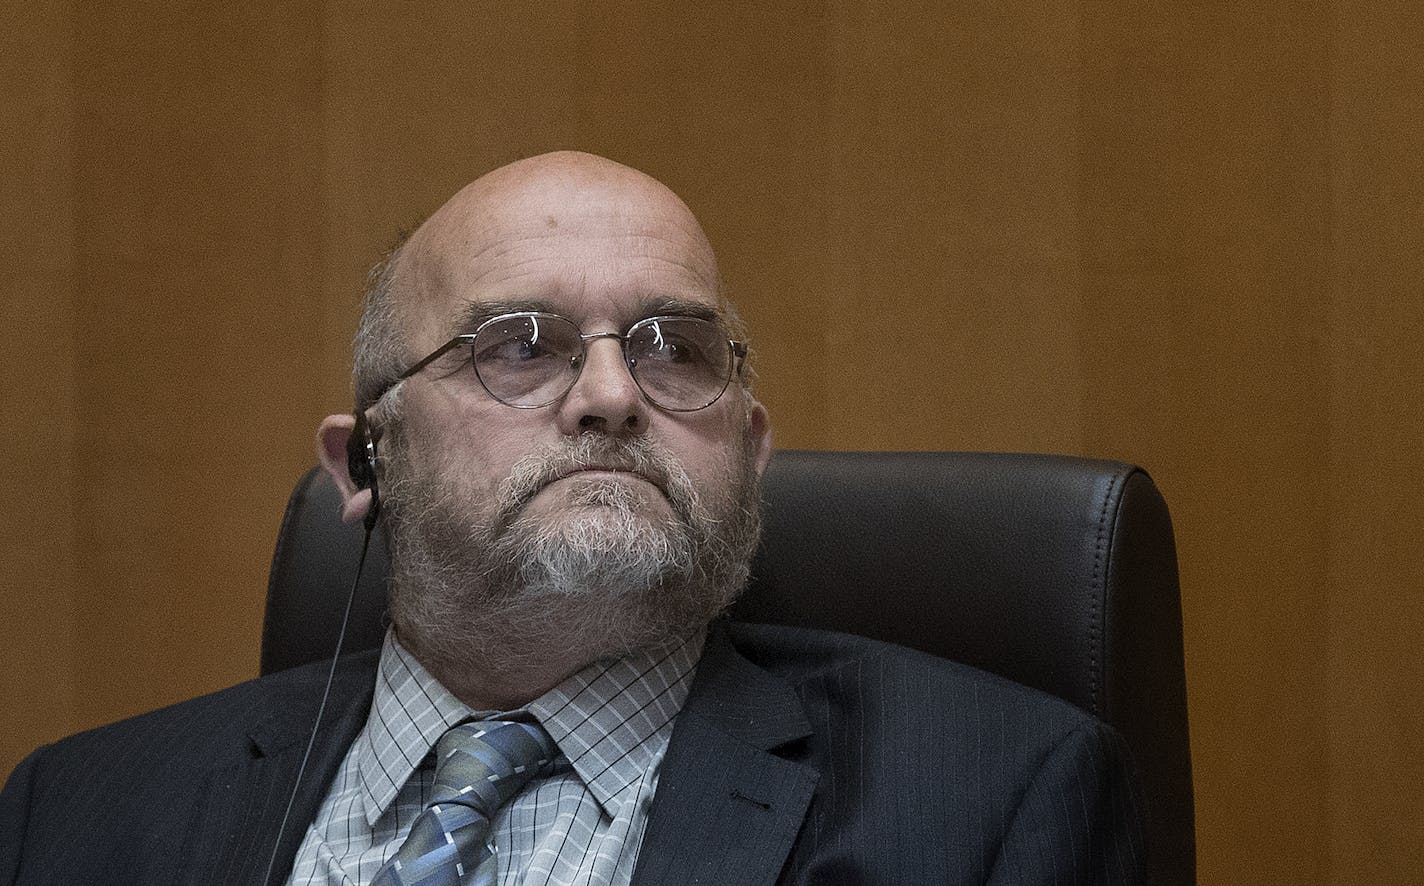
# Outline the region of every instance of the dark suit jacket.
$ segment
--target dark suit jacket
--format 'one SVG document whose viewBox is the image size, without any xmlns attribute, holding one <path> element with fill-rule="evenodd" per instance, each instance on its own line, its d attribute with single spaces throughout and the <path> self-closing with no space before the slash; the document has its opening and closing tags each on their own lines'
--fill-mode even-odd
<svg viewBox="0 0 1424 886">
<path fill-rule="evenodd" d="M 908 650 L 842 635 L 750 625 L 716 627 L 669 745 L 633 884 L 1130 883 L 1140 880 L 1142 846 L 1122 743 L 1107 727 L 1066 703 L 977 671 Z M 0 883 L 261 883 L 308 736 L 327 665 L 291 670 L 64 740 L 36 751 L 16 769 L 0 797 Z M 320 737 L 277 851 L 272 882 L 280 884 L 345 752 L 365 721 L 371 700 L 376 652 L 365 652 L 341 660 Z"/>
</svg>

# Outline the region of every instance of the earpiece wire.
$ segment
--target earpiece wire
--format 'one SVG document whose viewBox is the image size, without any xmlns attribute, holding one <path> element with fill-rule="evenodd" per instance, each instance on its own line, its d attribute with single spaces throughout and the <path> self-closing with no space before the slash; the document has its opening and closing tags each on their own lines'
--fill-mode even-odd
<svg viewBox="0 0 1424 886">
<path fill-rule="evenodd" d="M 309 739 L 305 750 L 281 821 L 263 880 L 264 886 L 270 886 L 270 878 L 286 827 L 302 782 L 303 776 L 317 737 L 334 679 L 334 675 L 344 642 L 350 615 L 366 559 L 372 532 L 372 522 L 367 522 L 361 552 L 355 577 L 349 590 L 335 648 L 331 660 L 324 689 Z"/>
</svg>

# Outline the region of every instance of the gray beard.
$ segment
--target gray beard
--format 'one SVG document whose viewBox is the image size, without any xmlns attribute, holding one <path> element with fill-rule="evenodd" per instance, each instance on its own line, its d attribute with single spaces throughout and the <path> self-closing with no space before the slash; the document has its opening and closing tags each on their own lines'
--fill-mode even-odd
<svg viewBox="0 0 1424 886">
<path fill-rule="evenodd" d="M 382 483 L 383 515 L 392 546 L 391 618 L 399 637 L 429 664 L 453 668 L 474 657 L 487 668 L 508 671 L 527 669 L 554 651 L 574 653 L 585 662 L 661 647 L 692 635 L 721 613 L 744 588 L 760 528 L 759 484 L 749 446 L 742 448 L 718 500 L 710 503 L 672 456 L 642 438 L 617 438 L 594 434 L 531 453 L 516 464 L 492 506 L 482 509 L 461 495 L 446 475 L 412 454 L 398 429 L 389 429 L 384 442 L 388 458 Z M 648 517 L 641 497 L 652 490 L 618 480 L 569 478 L 568 505 L 551 514 L 524 516 L 524 507 L 542 488 L 572 467 L 590 464 L 611 465 L 641 474 L 665 492 L 672 516 Z"/>
</svg>

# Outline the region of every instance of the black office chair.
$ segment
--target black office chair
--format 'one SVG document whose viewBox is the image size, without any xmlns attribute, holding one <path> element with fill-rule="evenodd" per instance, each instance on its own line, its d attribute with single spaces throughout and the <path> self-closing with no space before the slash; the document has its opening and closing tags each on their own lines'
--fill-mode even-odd
<svg viewBox="0 0 1424 886">
<path fill-rule="evenodd" d="M 899 643 L 982 668 L 1066 699 L 1114 726 L 1127 739 L 1139 773 L 1146 805 L 1149 883 L 1177 884 L 1195 881 L 1194 825 L 1178 578 L 1171 525 L 1165 504 L 1148 475 L 1132 465 L 1059 456 L 968 453 L 867 453 L 780 451 L 773 457 L 764 482 L 765 530 L 748 591 L 732 612 L 738 619 L 827 628 Z M 273 558 L 263 636 L 261 671 L 276 671 L 330 655 L 359 550 L 360 528 L 339 523 L 336 487 L 315 469 L 302 478 L 291 496 Z M 347 652 L 379 646 L 384 630 L 385 545 L 375 538 L 348 630 Z"/>
</svg>

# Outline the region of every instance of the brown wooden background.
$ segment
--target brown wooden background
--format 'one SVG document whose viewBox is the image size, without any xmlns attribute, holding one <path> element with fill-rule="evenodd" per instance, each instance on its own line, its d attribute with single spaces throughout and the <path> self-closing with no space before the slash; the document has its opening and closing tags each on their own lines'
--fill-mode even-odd
<svg viewBox="0 0 1424 886">
<path fill-rule="evenodd" d="M 1181 551 L 1202 883 L 1416 883 L 1424 881 L 1424 555 L 1424 359 L 1424 3 L 1400 2 L 794 2 L 210 3 L 2 3 L 0 16 L 0 282 L 3 293 L 4 468 L 1 768 L 41 741 L 252 676 L 269 552 L 287 489 L 312 460 L 317 418 L 347 406 L 348 344 L 364 270 L 394 233 L 491 165 L 555 147 L 584 147 L 650 171 L 686 197 L 719 247 L 728 284 L 748 316 L 782 447 L 1045 450 L 1129 459 L 1149 467 L 1173 507 Z"/>
</svg>

